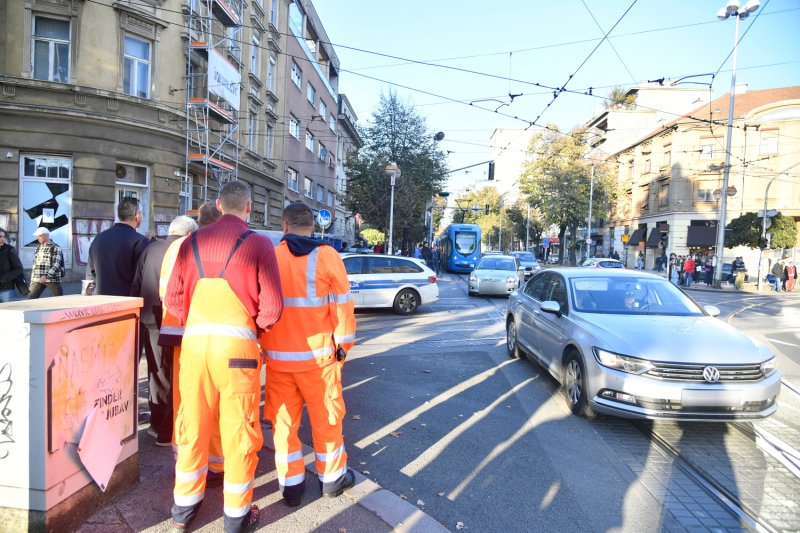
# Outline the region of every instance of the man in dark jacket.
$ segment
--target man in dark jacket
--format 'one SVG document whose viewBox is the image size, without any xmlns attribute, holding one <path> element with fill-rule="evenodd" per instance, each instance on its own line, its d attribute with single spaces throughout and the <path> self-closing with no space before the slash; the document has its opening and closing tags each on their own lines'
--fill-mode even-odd
<svg viewBox="0 0 800 533">
<path fill-rule="evenodd" d="M 130 294 L 134 296 L 142 296 L 144 303 L 141 313 L 141 343 L 144 350 L 148 368 L 149 388 L 150 425 L 147 432 L 156 439 L 157 446 L 170 446 L 172 441 L 173 422 L 172 403 L 172 351 L 158 346 L 158 341 L 163 311 L 159 291 L 160 283 L 166 284 L 168 280 L 160 280 L 162 265 L 165 255 L 171 243 L 197 229 L 198 225 L 193 219 L 185 216 L 178 216 L 170 223 L 167 239 L 154 241 L 145 248 L 138 263 Z"/>
<path fill-rule="evenodd" d="M 87 277 L 92 277 L 96 283 L 94 293 L 101 295 L 129 296 L 138 262 L 148 243 L 147 238 L 136 231 L 141 224 L 143 215 L 138 199 L 127 196 L 119 202 L 117 213 L 119 221 L 109 229 L 97 235 L 90 246 L 87 268 Z"/>
<path fill-rule="evenodd" d="M 14 247 L 6 242 L 7 234 L 5 228 L 0 228 L 0 303 L 13 301 L 16 290 L 15 280 L 23 274 L 23 267 Z"/>
</svg>

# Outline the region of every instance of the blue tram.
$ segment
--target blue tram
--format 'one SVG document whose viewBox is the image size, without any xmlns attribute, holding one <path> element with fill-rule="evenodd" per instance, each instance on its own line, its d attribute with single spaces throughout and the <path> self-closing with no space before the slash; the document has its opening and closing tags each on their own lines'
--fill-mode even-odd
<svg viewBox="0 0 800 533">
<path fill-rule="evenodd" d="M 441 263 L 442 268 L 447 271 L 457 273 L 471 272 L 481 257 L 481 230 L 479 226 L 474 224 L 451 224 L 445 230 L 439 240 Z"/>
</svg>

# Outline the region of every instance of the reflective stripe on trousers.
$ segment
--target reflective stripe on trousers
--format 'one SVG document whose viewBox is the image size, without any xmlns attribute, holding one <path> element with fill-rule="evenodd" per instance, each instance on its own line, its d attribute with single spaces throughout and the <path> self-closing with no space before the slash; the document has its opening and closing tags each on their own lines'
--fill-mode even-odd
<svg viewBox="0 0 800 533">
<path fill-rule="evenodd" d="M 186 330 L 194 329 L 199 332 L 182 340 L 179 382 L 181 402 L 175 428 L 178 450 L 173 515 L 176 522 L 186 523 L 193 517 L 204 494 L 207 469 L 210 463 L 210 445 L 214 426 L 219 428 L 225 465 L 224 506 L 226 521 L 236 531 L 250 508 L 258 452 L 263 442 L 258 414 L 260 395 L 260 360 L 253 321 L 223 278 L 202 278 L 197 282 L 189 311 Z M 225 331 L 252 331 L 254 335 L 230 336 L 199 333 L 220 330 L 206 325 L 223 326 Z"/>
</svg>

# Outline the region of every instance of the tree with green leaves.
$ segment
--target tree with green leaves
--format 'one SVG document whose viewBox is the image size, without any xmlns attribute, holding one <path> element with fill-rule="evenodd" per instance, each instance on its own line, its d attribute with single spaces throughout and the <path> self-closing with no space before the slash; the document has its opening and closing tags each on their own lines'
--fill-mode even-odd
<svg viewBox="0 0 800 533">
<path fill-rule="evenodd" d="M 636 94 L 629 95 L 627 89 L 618 86 L 613 88 L 607 99 L 603 103 L 604 108 L 609 109 L 617 109 L 621 108 L 625 109 L 629 109 L 634 107 L 636 103 Z"/>
<path fill-rule="evenodd" d="M 446 174 L 446 155 L 437 148 L 433 133 L 428 131 L 424 118 L 416 112 L 412 106 L 401 101 L 394 92 L 381 96 L 378 107 L 373 113 L 368 126 L 359 128 L 359 133 L 364 141 L 364 147 L 350 156 L 346 162 L 348 190 L 340 199 L 347 209 L 362 216 L 364 222 L 388 235 L 390 210 L 391 181 L 383 172 L 389 162 L 395 163 L 401 170 L 401 176 L 396 179 L 394 210 L 394 242 L 400 237 L 406 237 L 412 241 L 426 240 L 425 223 L 425 212 L 434 194 L 439 191 Z"/>
<path fill-rule="evenodd" d="M 738 246 L 758 248 L 762 232 L 763 218 L 754 212 L 748 212 L 734 219 L 726 226 L 725 245 L 728 249 Z M 767 230 L 772 234 L 771 249 L 780 249 L 793 247 L 797 239 L 797 231 L 794 219 L 778 213 L 772 220 L 771 227 Z"/>
<path fill-rule="evenodd" d="M 568 229 L 572 240 L 568 249 L 570 264 L 576 264 L 576 236 L 579 227 L 585 227 L 589 211 L 592 162 L 585 157 L 587 151 L 585 142 L 586 134 L 585 130 L 576 130 L 568 134 L 561 134 L 555 125 L 548 127 L 531 139 L 523 172 L 519 180 L 521 192 L 526 195 L 528 202 L 539 211 L 544 226 L 557 225 L 559 229 L 559 241 L 562 247 L 560 258 L 562 265 L 565 258 L 564 247 L 567 243 L 565 236 Z M 610 179 L 604 162 L 594 162 L 593 213 L 602 213 L 610 195 Z"/>
</svg>

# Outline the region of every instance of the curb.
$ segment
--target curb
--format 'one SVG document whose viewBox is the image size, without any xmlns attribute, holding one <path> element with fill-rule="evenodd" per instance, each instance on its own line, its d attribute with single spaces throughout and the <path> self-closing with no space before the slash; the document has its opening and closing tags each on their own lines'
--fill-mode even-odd
<svg viewBox="0 0 800 533">
<path fill-rule="evenodd" d="M 384 489 L 378 484 L 351 467 L 355 475 L 356 483 L 342 494 L 350 500 L 370 512 L 393 528 L 394 531 L 402 533 L 446 533 L 450 531 L 423 511 L 390 491 Z M 306 471 L 312 479 L 316 479 L 317 473 L 314 465 L 315 455 L 313 448 L 303 443 L 303 454 Z M 271 425 L 262 423 L 262 431 L 264 435 L 264 447 L 274 452 L 274 445 L 272 436 Z"/>
</svg>

